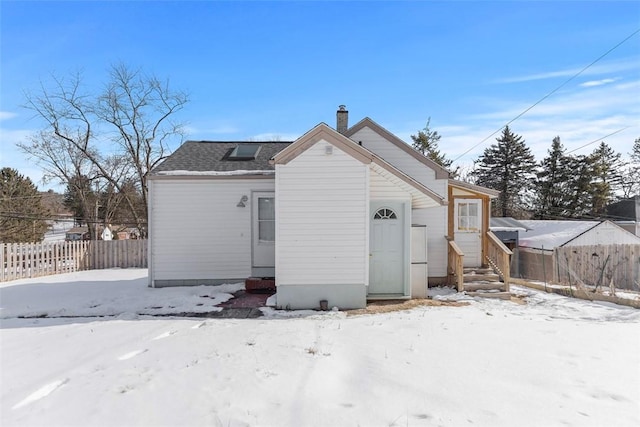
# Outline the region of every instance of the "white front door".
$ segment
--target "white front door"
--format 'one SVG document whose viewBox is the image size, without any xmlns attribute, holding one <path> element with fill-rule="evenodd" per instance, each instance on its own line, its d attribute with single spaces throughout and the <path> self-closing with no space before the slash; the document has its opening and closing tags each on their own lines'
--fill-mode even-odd
<svg viewBox="0 0 640 427">
<path fill-rule="evenodd" d="M 455 199 L 454 222 L 454 239 L 456 243 L 464 253 L 464 267 L 481 267 L 481 257 L 482 249 L 481 245 L 482 239 L 481 233 L 482 227 L 482 200 L 478 199 Z"/>
<path fill-rule="evenodd" d="M 370 269 L 368 294 L 372 295 L 381 294 L 404 295 L 405 291 L 406 266 L 408 266 L 405 245 L 405 221 L 404 204 L 400 202 L 376 202 L 371 202 L 370 237 Z"/>
<path fill-rule="evenodd" d="M 254 192 L 252 195 L 252 223 L 253 259 L 252 261 L 253 267 L 269 267 L 273 268 L 275 265 L 275 198 L 273 192 Z"/>
</svg>

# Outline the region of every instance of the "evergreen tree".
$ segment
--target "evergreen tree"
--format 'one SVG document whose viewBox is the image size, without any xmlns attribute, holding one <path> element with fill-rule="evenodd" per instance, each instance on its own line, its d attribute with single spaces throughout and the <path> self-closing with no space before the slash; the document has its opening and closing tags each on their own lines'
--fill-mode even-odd
<svg viewBox="0 0 640 427">
<path fill-rule="evenodd" d="M 548 156 L 544 158 L 541 163 L 539 172 L 537 173 L 536 190 L 536 199 L 535 204 L 534 217 L 538 219 L 550 219 L 570 216 L 570 182 L 573 174 L 570 165 L 572 159 L 565 154 L 565 149 L 560 140 L 559 135 L 553 139 L 551 148 L 548 152 Z"/>
<path fill-rule="evenodd" d="M 492 208 L 495 216 L 511 216 L 519 218 L 527 217 L 527 212 L 530 208 L 529 198 L 531 197 L 534 186 L 534 173 L 536 165 L 533 155 L 521 136 L 515 134 L 506 126 L 501 136 L 496 139 L 497 143 L 488 147 L 476 162 L 474 174 L 477 184 L 500 191 L 500 195 Z"/>
<path fill-rule="evenodd" d="M 640 195 L 640 138 L 637 138 L 634 143 L 630 157 L 630 161 L 627 167 L 627 172 L 624 177 L 623 182 L 623 197 L 628 198 Z"/>
<path fill-rule="evenodd" d="M 621 189 L 622 183 L 622 177 L 621 172 L 624 165 L 621 160 L 621 154 L 616 152 L 603 141 L 591 155 L 593 168 L 592 197 L 592 215 L 599 216 L 605 213 L 605 207 L 615 200 L 615 194 L 617 190 Z"/>
<path fill-rule="evenodd" d="M 41 195 L 30 179 L 23 176 L 15 169 L 5 167 L 0 170 L 0 242 L 8 243 L 35 242 L 42 241 L 48 228 L 46 218 L 49 213 L 42 204 Z"/>
<path fill-rule="evenodd" d="M 590 217 L 591 210 L 593 205 L 593 193 L 592 189 L 593 173 L 593 156 L 582 156 L 570 157 L 569 162 L 569 169 L 571 173 L 568 181 L 567 192 L 566 196 L 569 201 L 568 205 L 567 216 L 573 218 L 581 218 Z"/>
<path fill-rule="evenodd" d="M 438 132 L 430 128 L 430 116 L 423 130 L 419 131 L 417 135 L 411 135 L 413 142 L 412 146 L 424 155 L 446 169 L 450 171 L 451 176 L 454 177 L 457 175 L 458 169 L 451 171 L 452 160 L 447 159 L 446 155 L 439 150 L 438 143 L 440 141 L 441 137 Z"/>
</svg>

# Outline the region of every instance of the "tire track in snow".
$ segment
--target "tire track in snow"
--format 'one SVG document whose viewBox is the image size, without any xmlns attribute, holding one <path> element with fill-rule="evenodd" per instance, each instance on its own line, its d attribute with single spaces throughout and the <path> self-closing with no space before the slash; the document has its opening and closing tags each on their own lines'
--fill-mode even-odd
<svg viewBox="0 0 640 427">
<path fill-rule="evenodd" d="M 138 350 L 132 351 L 123 355 L 119 357 L 118 358 L 119 361 L 122 361 L 127 360 L 139 355 L 148 351 L 147 349 L 141 349 L 143 350 Z"/>
<path fill-rule="evenodd" d="M 18 409 L 30 404 L 43 398 L 47 396 L 68 382 L 69 382 L 69 379 L 65 379 L 61 380 L 57 380 L 42 387 L 33 393 L 28 396 L 17 404 L 12 407 L 13 410 Z"/>
<path fill-rule="evenodd" d="M 174 330 L 170 330 L 159 335 L 152 339 L 152 341 L 158 340 L 161 339 L 166 338 L 177 333 L 179 331 Z"/>
</svg>

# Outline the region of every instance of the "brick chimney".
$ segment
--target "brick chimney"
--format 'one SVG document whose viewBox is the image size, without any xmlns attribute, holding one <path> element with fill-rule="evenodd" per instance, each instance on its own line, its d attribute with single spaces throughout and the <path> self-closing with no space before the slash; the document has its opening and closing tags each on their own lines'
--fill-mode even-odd
<svg viewBox="0 0 640 427">
<path fill-rule="evenodd" d="M 348 112 L 345 105 L 341 105 L 338 107 L 337 114 L 337 126 L 336 128 L 339 133 L 344 134 L 345 134 L 348 128 Z"/>
</svg>

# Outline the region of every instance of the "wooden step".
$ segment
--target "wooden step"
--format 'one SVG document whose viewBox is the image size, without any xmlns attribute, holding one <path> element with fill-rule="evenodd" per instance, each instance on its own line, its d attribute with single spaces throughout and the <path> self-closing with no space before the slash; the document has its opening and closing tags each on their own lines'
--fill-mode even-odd
<svg viewBox="0 0 640 427">
<path fill-rule="evenodd" d="M 481 291 L 477 292 L 466 292 L 466 294 L 473 297 L 494 298 L 506 300 L 510 300 L 511 296 L 510 292 L 484 292 Z"/>
<path fill-rule="evenodd" d="M 487 291 L 506 291 L 506 285 L 502 282 L 476 282 L 474 283 L 464 283 L 464 290 L 470 292 L 482 290 Z"/>
<path fill-rule="evenodd" d="M 463 275 L 463 281 L 466 282 L 487 281 L 490 282 L 500 282 L 500 278 L 496 273 L 478 274 L 469 273 Z"/>
<path fill-rule="evenodd" d="M 463 270 L 463 274 L 468 274 L 472 273 L 479 274 L 489 274 L 493 273 L 493 272 L 492 268 L 488 267 L 464 267 Z"/>
<path fill-rule="evenodd" d="M 275 279 L 273 278 L 262 278 L 250 277 L 245 280 L 245 288 L 246 292 L 251 293 L 273 292 L 276 290 Z"/>
</svg>

